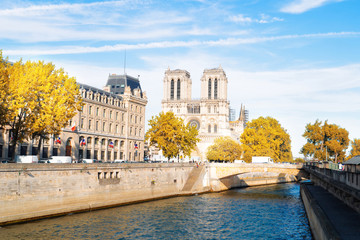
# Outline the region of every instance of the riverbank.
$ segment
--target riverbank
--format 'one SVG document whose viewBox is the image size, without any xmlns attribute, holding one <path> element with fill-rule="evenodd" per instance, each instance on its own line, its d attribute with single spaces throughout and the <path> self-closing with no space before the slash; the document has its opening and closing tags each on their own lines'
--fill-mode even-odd
<svg viewBox="0 0 360 240">
<path fill-rule="evenodd" d="M 311 229 L 315 240 L 322 239 L 326 240 L 331 239 L 335 240 L 338 239 L 355 240 L 359 239 L 360 233 L 360 214 L 351 208 L 320 186 L 316 186 L 309 182 L 307 183 L 302 183 L 300 187 L 301 196 L 303 201 L 310 224 Z"/>
<path fill-rule="evenodd" d="M 267 239 L 290 239 L 294 240 L 307 239 L 312 239 L 310 229 L 303 205 L 300 198 L 299 183 L 288 183 L 235 189 L 218 193 L 200 194 L 192 196 L 170 198 L 161 200 L 130 205 L 96 211 L 87 212 L 48 219 L 1 227 L 0 236 L 5 240 L 30 239 L 98 239 L 104 240 L 123 239 L 129 240 L 178 239 Z"/>
<path fill-rule="evenodd" d="M 0 166 L 0 179 L 4 180 L 4 184 L 0 186 L 0 225 L 5 225 L 47 217 L 62 215 L 75 212 L 80 212 L 165 198 L 211 192 L 222 191 L 238 187 L 253 186 L 296 181 L 300 171 L 299 167 L 280 164 L 267 165 L 261 164 L 254 165 L 250 164 L 214 164 L 200 165 L 185 163 L 172 163 L 150 164 L 143 163 L 131 164 L 115 164 L 106 163 L 102 164 L 5 164 Z"/>
</svg>

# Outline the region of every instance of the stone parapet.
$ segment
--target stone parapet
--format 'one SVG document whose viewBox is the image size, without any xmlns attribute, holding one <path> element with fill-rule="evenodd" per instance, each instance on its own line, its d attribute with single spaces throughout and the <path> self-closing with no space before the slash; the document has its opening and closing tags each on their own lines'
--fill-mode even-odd
<svg viewBox="0 0 360 240">
<path fill-rule="evenodd" d="M 246 164 L 202 164 L 198 165 L 194 163 L 106 163 L 86 164 L 81 163 L 77 164 L 0 164 L 0 178 L 3 184 L 0 185 L 0 225 L 3 225 L 75 212 L 85 211 L 164 198 L 201 193 L 226 190 L 233 188 L 296 181 L 301 170 L 298 166 Z"/>
</svg>

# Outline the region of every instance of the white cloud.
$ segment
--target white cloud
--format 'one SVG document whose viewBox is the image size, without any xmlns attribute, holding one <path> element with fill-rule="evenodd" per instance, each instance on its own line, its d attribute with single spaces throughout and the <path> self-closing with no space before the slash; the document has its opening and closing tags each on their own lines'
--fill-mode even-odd
<svg viewBox="0 0 360 240">
<path fill-rule="evenodd" d="M 288 35 L 264 37 L 244 38 L 230 38 L 207 41 L 192 40 L 188 41 L 169 41 L 155 42 L 131 44 L 124 44 L 108 45 L 97 47 L 68 46 L 37 49 L 33 47 L 30 49 L 20 49 L 14 50 L 8 49 L 3 51 L 5 55 L 13 55 L 17 56 L 30 55 L 46 55 L 69 54 L 95 53 L 104 52 L 110 52 L 127 50 L 150 49 L 159 49 L 179 47 L 186 47 L 188 48 L 200 46 L 230 46 L 248 44 L 252 44 L 264 42 L 293 39 L 306 38 L 324 38 L 329 37 L 352 36 L 356 37 L 360 35 L 360 32 L 331 32 L 327 33 L 308 34 L 296 35 Z"/>
<path fill-rule="evenodd" d="M 333 2 L 340 2 L 344 0 L 294 0 L 294 1 L 286 5 L 279 10 L 282 12 L 296 14 L 298 14 L 311 10 L 311 9 L 320 7 L 328 3 Z"/>
<path fill-rule="evenodd" d="M 192 16 L 186 15 L 176 10 L 171 10 L 151 9 L 149 5 L 148 1 L 127 1 L 110 1 L 89 3 L 75 4 L 43 5 L 33 5 L 26 7 L 6 9 L 0 10 L 0 39 L 14 40 L 21 42 L 42 42 L 65 41 L 88 40 L 104 41 L 125 40 L 133 40 L 174 38 L 180 36 L 212 35 L 216 34 L 206 28 L 201 28 L 201 31 L 195 31 L 200 28 L 192 27 L 182 27 L 182 25 L 193 21 Z"/>
<path fill-rule="evenodd" d="M 280 21 L 284 21 L 284 19 L 276 17 L 271 17 L 265 14 L 261 14 L 260 17 L 260 19 L 258 19 L 247 17 L 246 16 L 242 14 L 240 14 L 233 16 L 229 17 L 230 21 L 237 23 L 245 24 L 254 23 L 260 23 L 260 24 L 276 22 Z"/>
<path fill-rule="evenodd" d="M 26 7 L 7 9 L 0 10 L 0 16 L 15 16 L 19 17 L 30 16 L 34 16 L 44 14 L 49 14 L 49 12 L 62 11 L 79 11 L 87 8 L 104 7 L 117 7 L 132 6 L 135 4 L 146 4 L 142 1 L 122 0 L 124 1 L 106 1 L 87 3 L 78 3 L 72 4 L 68 3 L 60 4 L 36 5 L 31 5 Z"/>
</svg>

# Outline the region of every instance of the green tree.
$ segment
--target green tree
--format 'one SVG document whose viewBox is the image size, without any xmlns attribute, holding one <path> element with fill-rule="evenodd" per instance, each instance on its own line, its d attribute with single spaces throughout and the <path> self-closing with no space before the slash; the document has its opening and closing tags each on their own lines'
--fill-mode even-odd
<svg viewBox="0 0 360 240">
<path fill-rule="evenodd" d="M 36 62 L 28 61 L 24 63 L 21 60 L 10 65 L 8 63 L 5 67 L 8 75 L 8 91 L 4 100 L 6 103 L 6 114 L 2 117 L 4 122 L 10 126 L 11 135 L 10 148 L 13 161 L 15 157 L 15 149 L 17 144 L 29 138 L 39 137 L 39 148 L 41 143 L 41 139 L 45 137 L 49 134 L 58 134 L 67 123 L 81 108 L 82 103 L 78 85 L 77 86 L 75 78 L 70 77 L 65 73 L 63 69 L 56 70 L 52 63 Z"/>
<path fill-rule="evenodd" d="M 349 159 L 356 156 L 360 155 L 360 139 L 355 139 L 351 141 L 351 146 L 352 148 L 350 152 L 350 156 L 348 157 Z"/>
<path fill-rule="evenodd" d="M 196 128 L 189 125 L 190 124 L 185 125 L 183 120 L 175 116 L 173 112 L 162 112 L 157 116 L 153 116 L 149 121 L 150 130 L 149 128 L 145 136 L 146 140 L 150 140 L 150 145 L 157 145 L 162 151 L 164 156 L 169 159 L 173 157 L 179 156 L 181 153 L 185 156 L 190 156 L 192 150 L 196 147 L 196 143 L 201 139 L 197 138 L 198 132 Z"/>
<path fill-rule="evenodd" d="M 233 162 L 236 159 L 240 159 L 242 154 L 241 145 L 234 140 L 230 137 L 221 137 L 216 139 L 215 138 L 214 144 L 208 147 L 207 151 L 206 156 L 209 161 L 214 161 L 218 160 L 225 161 Z"/>
<path fill-rule="evenodd" d="M 272 158 L 275 162 L 283 162 L 292 160 L 291 146 L 291 142 L 289 134 L 285 130 L 276 119 L 269 117 L 260 117 L 255 119 L 248 123 L 241 137 L 241 141 L 244 154 L 244 160 L 247 162 L 251 162 L 252 156 L 268 156 Z"/>
<path fill-rule="evenodd" d="M 306 138 L 307 142 L 302 148 L 300 152 L 306 157 L 312 157 L 316 160 L 323 160 L 332 159 L 336 162 L 344 160 L 345 156 L 345 151 L 349 144 L 348 132 L 346 129 L 342 128 L 335 124 L 329 124 L 326 120 L 323 125 L 322 122 L 317 119 L 314 124 L 310 123 L 306 125 L 304 134 L 302 136 Z"/>
</svg>

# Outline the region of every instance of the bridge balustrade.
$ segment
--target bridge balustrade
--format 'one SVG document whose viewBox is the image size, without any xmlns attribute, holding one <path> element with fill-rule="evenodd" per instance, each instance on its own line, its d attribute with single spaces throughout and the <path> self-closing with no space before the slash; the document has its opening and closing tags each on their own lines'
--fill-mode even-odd
<svg viewBox="0 0 360 240">
<path fill-rule="evenodd" d="M 304 165 L 305 170 L 309 171 L 311 173 L 316 173 L 316 175 L 321 176 L 325 176 L 332 180 L 337 181 L 355 189 L 360 190 L 360 165 L 344 165 L 344 169 L 340 170 L 338 167 L 336 168 L 334 163 L 325 163 L 313 162 L 309 162 Z"/>
</svg>

